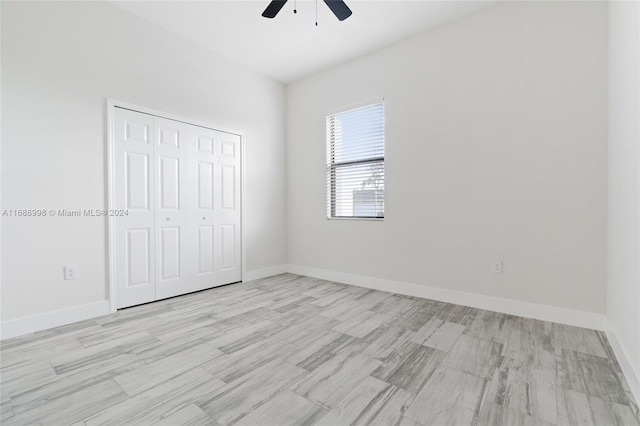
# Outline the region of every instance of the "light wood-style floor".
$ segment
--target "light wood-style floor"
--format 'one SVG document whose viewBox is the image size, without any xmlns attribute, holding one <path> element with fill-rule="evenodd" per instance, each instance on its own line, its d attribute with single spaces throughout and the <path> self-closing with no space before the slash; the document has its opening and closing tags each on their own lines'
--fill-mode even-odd
<svg viewBox="0 0 640 426">
<path fill-rule="evenodd" d="M 122 424 L 205 425 L 439 425 L 640 425 L 637 407 L 603 333 L 287 274 L 254 282 L 223 287 L 129 309 L 108 316 L 5 341 L 1 344 L 1 422 L 5 425 L 118 425 Z"/>
</svg>

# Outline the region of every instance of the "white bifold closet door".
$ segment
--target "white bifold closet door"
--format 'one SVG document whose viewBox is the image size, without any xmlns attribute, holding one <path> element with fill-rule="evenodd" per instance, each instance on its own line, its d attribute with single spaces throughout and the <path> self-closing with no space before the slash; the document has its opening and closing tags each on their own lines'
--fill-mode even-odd
<svg viewBox="0 0 640 426">
<path fill-rule="evenodd" d="M 128 215 L 115 217 L 115 253 L 118 308 L 135 305 L 234 282 L 241 281 L 241 271 L 240 136 L 120 108 L 114 108 L 114 190 L 115 208 L 128 211 Z"/>
</svg>

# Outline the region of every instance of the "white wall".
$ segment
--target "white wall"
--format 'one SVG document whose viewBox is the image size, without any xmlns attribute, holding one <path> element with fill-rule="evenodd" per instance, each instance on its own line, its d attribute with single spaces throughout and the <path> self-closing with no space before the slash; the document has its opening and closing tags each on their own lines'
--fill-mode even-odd
<svg viewBox="0 0 640 426">
<path fill-rule="evenodd" d="M 285 263 L 285 208 L 284 89 L 283 85 L 211 53 L 105 2 L 2 2 L 2 208 L 7 209 L 61 209 L 104 208 L 106 204 L 106 141 L 105 114 L 107 97 L 246 132 L 247 269 L 255 270 Z M 103 301 L 108 297 L 106 277 L 106 221 L 98 218 L 12 218 L 2 217 L 2 321 Z M 79 280 L 63 281 L 62 274 L 64 264 L 78 264 Z"/>
<path fill-rule="evenodd" d="M 607 174 L 607 4 L 598 2 L 507 2 L 290 85 L 287 91 L 287 172 L 288 260 L 290 264 L 553 306 L 601 314 L 605 313 Z M 387 99 L 386 217 L 383 222 L 326 220 L 324 118 L 327 113 L 374 97 Z M 491 274 L 491 260 L 504 260 L 504 275 Z"/>
<path fill-rule="evenodd" d="M 607 313 L 611 327 L 633 373 L 629 372 L 627 376 L 635 375 L 635 381 L 630 378 L 630 384 L 635 387 L 636 398 L 640 399 L 640 2 L 611 2 L 609 12 L 609 57 L 610 61 L 609 76 L 609 168 L 608 255 Z M 618 359 L 624 358 L 618 353 Z"/>
</svg>

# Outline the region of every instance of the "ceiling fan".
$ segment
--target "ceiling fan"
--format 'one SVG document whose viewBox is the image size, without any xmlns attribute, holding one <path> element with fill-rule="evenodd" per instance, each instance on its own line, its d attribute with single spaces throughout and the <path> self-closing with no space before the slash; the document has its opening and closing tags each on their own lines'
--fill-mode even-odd
<svg viewBox="0 0 640 426">
<path fill-rule="evenodd" d="M 352 13 L 349 7 L 345 4 L 343 0 L 324 0 L 324 1 L 338 19 L 340 21 L 342 21 L 349 17 Z M 263 17 L 274 18 L 279 12 L 287 2 L 287 0 L 272 0 L 262 14 Z"/>
</svg>

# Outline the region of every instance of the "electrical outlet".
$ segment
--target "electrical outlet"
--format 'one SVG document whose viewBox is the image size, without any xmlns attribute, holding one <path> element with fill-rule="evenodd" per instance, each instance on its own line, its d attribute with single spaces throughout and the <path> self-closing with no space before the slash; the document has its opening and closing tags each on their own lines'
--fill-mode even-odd
<svg viewBox="0 0 640 426">
<path fill-rule="evenodd" d="M 498 274 L 502 274 L 503 270 L 503 262 L 500 260 L 494 260 L 492 263 L 492 272 Z"/>
<path fill-rule="evenodd" d="M 64 267 L 64 279 L 67 280 L 73 280 L 78 278 L 78 270 L 77 265 L 68 265 Z"/>
</svg>

